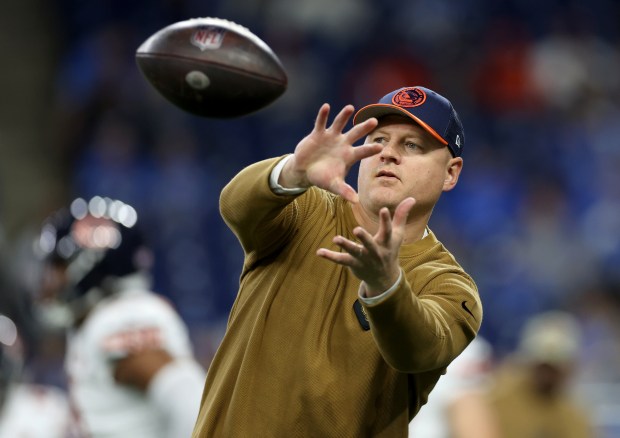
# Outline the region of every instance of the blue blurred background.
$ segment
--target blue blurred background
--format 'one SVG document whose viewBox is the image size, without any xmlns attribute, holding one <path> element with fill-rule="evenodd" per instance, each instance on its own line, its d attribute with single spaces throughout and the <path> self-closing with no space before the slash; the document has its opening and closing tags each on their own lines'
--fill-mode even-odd
<svg viewBox="0 0 620 438">
<path fill-rule="evenodd" d="M 243 253 L 217 213 L 220 188 L 237 172 L 251 162 L 292 151 L 297 142 L 311 129 L 318 106 L 327 101 L 336 109 L 350 102 L 359 108 L 402 85 L 425 85 L 451 98 L 465 126 L 464 172 L 456 189 L 442 197 L 430 226 L 477 282 L 486 308 L 481 333 L 492 343 L 498 359 L 514 350 L 520 328 L 529 316 L 548 309 L 565 309 L 578 316 L 585 333 L 580 376 L 588 397 L 605 407 L 598 411 L 601 422 L 607 421 L 606 409 L 619 409 L 620 346 L 620 2 L 612 0 L 567 1 L 405 0 L 241 0 L 211 1 L 183 0 L 135 1 L 26 0 L 9 6 L 0 18 L 0 95 L 0 210 L 6 261 L 26 289 L 36 290 L 36 265 L 29 257 L 29 247 L 43 217 L 77 196 L 100 195 L 120 199 L 134 205 L 157 253 L 156 290 L 170 298 L 192 330 L 198 352 L 207 364 L 218 343 L 237 287 Z M 282 98 L 256 114 L 233 120 L 202 119 L 182 112 L 159 96 L 138 72 L 134 52 L 149 35 L 173 22 L 201 16 L 222 17 L 246 26 L 275 49 L 289 75 L 289 88 Z M 49 367 L 41 366 L 41 379 L 50 379 Z"/>
</svg>

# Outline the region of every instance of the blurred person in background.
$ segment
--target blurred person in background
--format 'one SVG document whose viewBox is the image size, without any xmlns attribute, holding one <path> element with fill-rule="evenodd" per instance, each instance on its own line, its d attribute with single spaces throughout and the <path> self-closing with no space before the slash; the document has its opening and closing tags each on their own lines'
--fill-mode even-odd
<svg viewBox="0 0 620 438">
<path fill-rule="evenodd" d="M 69 402 L 66 393 L 59 388 L 48 385 L 34 384 L 27 382 L 23 377 L 24 347 L 15 322 L 0 312 L 0 438 L 64 438 L 73 437 L 72 418 Z"/>
<path fill-rule="evenodd" d="M 494 373 L 493 382 L 489 391 L 489 401 L 498 421 L 502 438 L 591 438 L 595 436 L 591 414 L 574 399 L 570 391 L 574 373 L 578 365 L 581 337 L 581 330 L 577 320 L 571 314 L 561 311 L 551 311 L 532 316 L 526 323 L 521 333 L 519 346 L 513 357 L 505 360 Z"/>
<path fill-rule="evenodd" d="M 479 335 L 465 349 L 448 367 L 445 375 L 441 376 L 429 397 L 428 401 L 412 421 L 409 427 L 409 437 L 416 438 L 500 438 L 495 416 L 489 404 L 486 396 L 493 370 L 493 353 L 491 345 Z"/>
<path fill-rule="evenodd" d="M 243 169 L 222 191 L 219 205 L 224 219 L 246 252 L 238 294 L 232 309 L 227 330 L 209 370 L 194 437 L 298 436 L 407 437 L 409 424 L 448 365 L 475 337 L 482 321 L 482 307 L 475 283 L 428 227 L 428 220 L 441 195 L 455 188 L 462 168 L 463 128 L 450 101 L 426 87 L 402 87 L 356 112 L 351 130 L 344 129 L 356 110 L 352 105 L 345 106 L 328 126 L 330 105 L 321 105 L 312 131 L 297 144 L 294 153 L 261 161 Z M 358 192 L 345 182 L 349 169 L 359 161 Z M 365 137 L 365 144 L 353 146 Z"/>
<path fill-rule="evenodd" d="M 0 223 L 0 311 L 14 322 L 19 329 L 19 336 L 23 343 L 34 349 L 33 345 L 37 343 L 40 332 L 34 313 L 31 291 L 23 284 L 21 280 L 31 273 L 16 262 L 20 257 L 15 248 L 9 248 L 8 244 L 3 238 L 3 234 L 2 223 Z M 28 257 L 32 260 L 30 251 Z"/>
<path fill-rule="evenodd" d="M 187 327 L 168 301 L 151 291 L 149 271 L 154 258 L 139 229 L 137 213 L 133 207 L 120 201 L 97 196 L 87 201 L 81 198 L 75 199 L 68 208 L 59 210 L 44 222 L 39 238 L 39 247 L 44 261 L 40 305 L 40 318 L 47 327 L 65 328 L 68 332 L 65 365 L 69 380 L 69 389 L 83 434 L 90 437 L 177 438 L 189 436 L 197 415 L 205 373 L 194 357 Z"/>
</svg>

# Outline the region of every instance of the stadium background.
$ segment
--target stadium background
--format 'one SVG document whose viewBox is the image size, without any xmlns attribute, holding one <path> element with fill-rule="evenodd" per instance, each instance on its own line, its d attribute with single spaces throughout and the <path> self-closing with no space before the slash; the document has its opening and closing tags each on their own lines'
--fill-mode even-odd
<svg viewBox="0 0 620 438">
<path fill-rule="evenodd" d="M 242 252 L 218 215 L 219 190 L 242 167 L 254 161 L 292 151 L 298 140 L 310 130 L 318 107 L 325 101 L 337 108 L 349 102 L 358 107 L 401 85 L 426 85 L 450 97 L 459 112 L 466 130 L 465 168 L 457 188 L 440 201 L 430 225 L 477 281 L 486 309 L 481 333 L 491 342 L 499 359 L 513 350 L 519 329 L 530 315 L 552 308 L 566 309 L 577 315 L 585 332 L 580 377 L 583 396 L 595 405 L 600 424 L 611 423 L 620 403 L 620 177 L 620 3 L 612 0 L 568 1 L 419 0 L 415 1 L 323 0 L 131 1 L 26 0 L 10 4 L 0 17 L 0 97 L 0 212 L 7 260 L 27 289 L 35 290 L 36 268 L 29 249 L 41 219 L 76 196 L 105 195 L 134 205 L 157 253 L 156 290 L 170 298 L 191 328 L 197 350 L 206 363 L 216 347 L 237 289 Z M 257 114 L 234 120 L 209 120 L 187 115 L 163 100 L 140 75 L 134 60 L 135 50 L 150 34 L 173 22 L 199 16 L 223 17 L 246 26 L 272 46 L 289 74 L 289 89 L 281 99 Z M 40 379 L 61 380 L 48 363 L 39 366 Z"/>
</svg>

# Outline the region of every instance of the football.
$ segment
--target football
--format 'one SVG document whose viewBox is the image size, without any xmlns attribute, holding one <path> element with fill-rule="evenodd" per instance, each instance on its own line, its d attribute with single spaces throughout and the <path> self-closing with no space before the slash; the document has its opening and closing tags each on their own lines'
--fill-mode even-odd
<svg viewBox="0 0 620 438">
<path fill-rule="evenodd" d="M 148 38 L 136 51 L 136 62 L 144 76 L 156 90 L 170 102 L 189 113 L 208 118 L 231 118 L 243 116 L 259 110 L 272 103 L 286 91 L 288 79 L 282 64 L 274 52 L 267 44 L 248 29 L 238 24 L 219 18 L 205 17 L 177 22 L 161 29 Z"/>
</svg>

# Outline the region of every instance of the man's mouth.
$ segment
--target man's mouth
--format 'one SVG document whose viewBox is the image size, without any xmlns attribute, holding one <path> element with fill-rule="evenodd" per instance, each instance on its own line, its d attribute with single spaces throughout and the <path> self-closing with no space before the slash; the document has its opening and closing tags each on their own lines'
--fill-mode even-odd
<svg viewBox="0 0 620 438">
<path fill-rule="evenodd" d="M 387 170 L 381 170 L 376 173 L 376 177 L 379 178 L 383 177 L 388 178 L 394 178 L 399 179 L 395 174 Z"/>
</svg>

